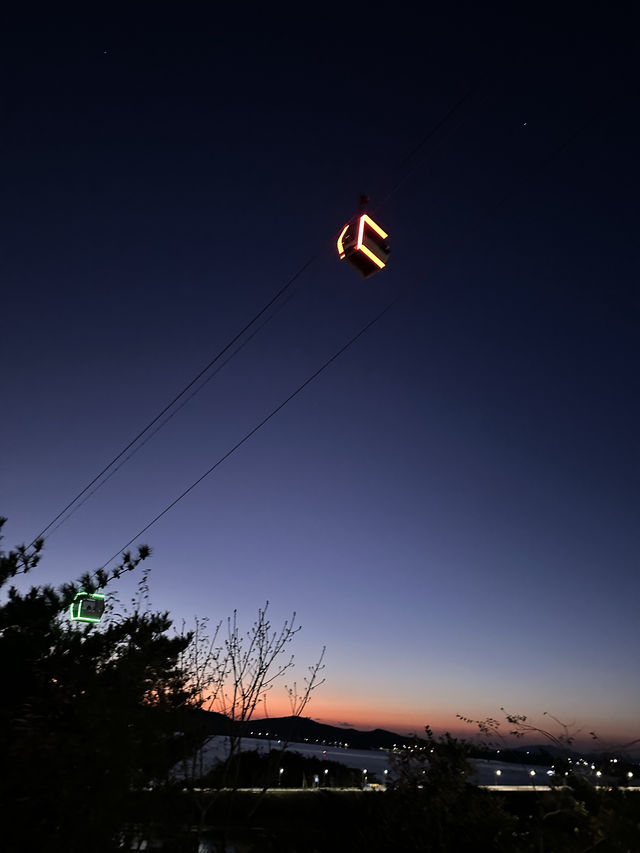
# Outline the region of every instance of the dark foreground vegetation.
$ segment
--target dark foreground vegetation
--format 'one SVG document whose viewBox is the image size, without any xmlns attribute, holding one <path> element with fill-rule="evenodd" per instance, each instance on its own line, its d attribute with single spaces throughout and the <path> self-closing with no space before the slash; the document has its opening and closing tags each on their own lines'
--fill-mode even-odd
<svg viewBox="0 0 640 853">
<path fill-rule="evenodd" d="M 409 750 L 398 753 L 392 761 L 394 781 L 385 789 L 356 790 L 362 779 L 361 772 L 333 763 L 280 751 L 264 754 L 249 751 L 222 763 L 195 784 L 136 793 L 128 799 L 126 844 L 133 849 L 141 838 L 168 852 L 204 850 L 219 851 L 230 849 L 252 853 L 275 850 L 284 853 L 339 853 L 343 851 L 460 853 L 486 851 L 521 853 L 599 851 L 640 851 L 640 792 L 613 787 L 596 788 L 582 776 L 569 774 L 564 785 L 545 791 L 495 792 L 467 783 L 469 744 L 446 735 L 436 739 L 427 728 L 421 751 Z M 280 777 L 300 787 L 296 791 L 280 786 Z M 351 790 L 338 789 L 339 785 L 354 786 Z"/>
<path fill-rule="evenodd" d="M 198 838 L 210 851 L 224 851 L 231 842 L 239 853 L 259 853 L 269 851 L 284 853 L 390 853 L 411 852 L 458 853 L 492 851 L 578 853 L 582 851 L 640 851 L 640 797 L 637 792 L 566 789 L 539 793 L 517 792 L 501 794 L 468 786 L 454 794 L 450 791 L 343 791 L 332 789 L 257 792 L 239 791 L 202 792 L 210 801 L 206 824 L 199 825 L 199 813 L 191 792 L 139 792 L 129 800 L 127 841 L 136 849 L 136 842 L 144 837 L 164 851 L 198 851 Z"/>
<path fill-rule="evenodd" d="M 19 589 L 17 579 L 37 568 L 43 543 L 0 554 L 0 589 L 6 588 L 0 607 L 0 849 L 5 853 L 107 853 L 134 850 L 234 853 L 340 853 L 510 851 L 514 853 L 640 851 L 640 797 L 634 791 L 598 789 L 577 775 L 561 778 L 567 785 L 548 792 L 503 795 L 468 784 L 470 746 L 451 737 L 434 738 L 428 728 L 422 741 L 394 756 L 393 783 L 386 791 L 340 790 L 336 787 L 362 784 L 361 773 L 335 764 L 285 753 L 242 753 L 240 742 L 264 689 L 290 666 L 277 663 L 294 635 L 293 622 L 274 632 L 263 609 L 244 641 L 233 615 L 221 647 L 196 632 L 173 633 L 169 613 L 152 613 L 145 604 L 146 575 L 130 607 L 113 610 L 100 624 L 79 624 L 67 617 L 68 606 L 81 586 L 88 593 L 116 584 L 123 572 L 134 571 L 150 552 L 143 546 L 134 557 L 128 553 L 111 573 L 99 571 L 56 589 L 48 585 Z M 231 751 L 227 761 L 211 769 L 198 762 L 199 748 L 210 735 L 211 718 L 202 715 L 206 696 L 216 695 L 231 723 L 227 738 Z M 289 690 L 293 716 L 301 714 L 321 667 L 321 659 L 310 671 L 304 690 Z"/>
</svg>

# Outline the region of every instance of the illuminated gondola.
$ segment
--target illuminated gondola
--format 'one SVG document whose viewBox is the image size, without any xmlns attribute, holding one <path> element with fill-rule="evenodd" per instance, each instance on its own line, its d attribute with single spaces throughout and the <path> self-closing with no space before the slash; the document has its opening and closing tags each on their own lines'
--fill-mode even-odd
<svg viewBox="0 0 640 853">
<path fill-rule="evenodd" d="M 386 266 L 390 250 L 387 241 L 388 233 L 366 213 L 361 213 L 343 227 L 337 241 L 337 246 L 339 258 L 346 261 L 352 266 L 366 279 L 382 269 Z"/>
<path fill-rule="evenodd" d="M 70 606 L 70 617 L 72 621 L 89 622 L 99 622 L 104 612 L 105 606 L 105 595 L 101 593 L 91 593 L 81 590 L 75 596 Z"/>
</svg>

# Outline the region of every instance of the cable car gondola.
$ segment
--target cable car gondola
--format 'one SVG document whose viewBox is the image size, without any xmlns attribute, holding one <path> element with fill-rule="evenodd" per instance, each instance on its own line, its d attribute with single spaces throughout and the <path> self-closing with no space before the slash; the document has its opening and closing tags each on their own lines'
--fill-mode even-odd
<svg viewBox="0 0 640 853">
<path fill-rule="evenodd" d="M 345 260 L 359 272 L 363 278 L 367 278 L 384 268 L 387 262 L 390 251 L 387 241 L 388 233 L 366 213 L 361 213 L 345 225 L 341 231 L 337 241 L 338 254 L 341 260 Z"/>
<path fill-rule="evenodd" d="M 89 593 L 81 589 L 75 596 L 70 606 L 70 617 L 72 621 L 89 622 L 99 622 L 104 612 L 105 606 L 105 595 L 101 593 Z"/>
</svg>

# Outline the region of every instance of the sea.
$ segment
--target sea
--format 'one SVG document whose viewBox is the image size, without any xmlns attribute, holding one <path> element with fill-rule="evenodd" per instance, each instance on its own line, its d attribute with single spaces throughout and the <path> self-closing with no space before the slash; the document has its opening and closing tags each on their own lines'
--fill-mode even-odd
<svg viewBox="0 0 640 853">
<path fill-rule="evenodd" d="M 249 737 L 242 740 L 242 750 L 268 752 L 272 749 L 285 749 L 322 760 L 338 762 L 348 767 L 360 770 L 362 774 L 362 787 L 374 789 L 385 784 L 393 775 L 393 766 L 389 750 L 361 750 L 318 743 L 284 743 L 280 741 Z M 547 789 L 555 771 L 552 765 L 504 762 L 499 760 L 471 759 L 470 763 L 474 771 L 468 780 L 481 786 L 505 790 L 519 789 L 526 790 Z M 200 772 L 205 773 L 228 754 L 228 742 L 224 736 L 214 736 L 205 743 L 196 762 Z M 181 774 L 176 767 L 176 776 Z M 322 786 L 322 780 L 318 780 L 318 785 Z"/>
</svg>

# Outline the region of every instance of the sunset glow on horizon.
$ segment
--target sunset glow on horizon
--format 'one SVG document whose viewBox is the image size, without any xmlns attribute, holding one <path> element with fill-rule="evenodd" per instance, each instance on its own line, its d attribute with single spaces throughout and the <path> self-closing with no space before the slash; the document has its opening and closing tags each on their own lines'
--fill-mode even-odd
<svg viewBox="0 0 640 853">
<path fill-rule="evenodd" d="M 637 278 L 637 113 L 627 107 L 631 60 L 576 20 L 553 31 L 515 6 L 503 15 L 472 7 L 464 18 L 426 8 L 427 27 L 359 20 L 356 41 L 322 19 L 304 33 L 291 19 L 265 29 L 254 17 L 208 33 L 147 30 L 94 37 L 31 35 L 6 47 L 12 81 L 6 107 L 2 281 L 2 460 L 0 499 L 5 551 L 48 531 L 41 563 L 20 585 L 69 583 L 144 543 L 151 546 L 148 607 L 171 614 L 176 631 L 206 617 L 211 628 L 235 612 L 244 632 L 267 601 L 274 631 L 296 613 L 295 665 L 267 696 L 266 715 L 288 715 L 284 683 L 301 683 L 325 646 L 325 680 L 303 713 L 316 720 L 362 728 L 477 734 L 458 719 L 524 714 L 543 727 L 552 715 L 573 730 L 621 743 L 639 736 L 638 603 L 640 599 L 637 438 L 640 432 Z M 140 570 L 108 586 L 107 601 L 116 619 L 139 593 Z M 349 266 L 349 251 L 358 240 L 365 251 Z M 359 44 L 376 46 L 365 64 Z"/>
</svg>

